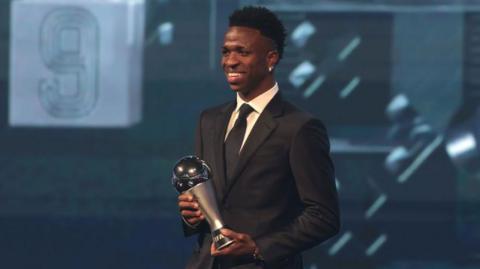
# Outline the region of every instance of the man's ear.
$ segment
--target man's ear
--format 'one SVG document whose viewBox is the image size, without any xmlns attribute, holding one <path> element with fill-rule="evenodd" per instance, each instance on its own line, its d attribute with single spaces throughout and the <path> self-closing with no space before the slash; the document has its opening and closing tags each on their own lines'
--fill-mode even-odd
<svg viewBox="0 0 480 269">
<path fill-rule="evenodd" d="M 274 68 L 277 64 L 279 60 L 279 54 L 277 50 L 272 50 L 267 53 L 267 61 L 268 67 L 270 67 Z"/>
</svg>

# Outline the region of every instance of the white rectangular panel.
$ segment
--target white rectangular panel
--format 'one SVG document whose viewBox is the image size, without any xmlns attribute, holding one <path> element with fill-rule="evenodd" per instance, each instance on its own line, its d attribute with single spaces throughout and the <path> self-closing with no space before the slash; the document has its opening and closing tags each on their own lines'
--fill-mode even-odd
<svg viewBox="0 0 480 269">
<path fill-rule="evenodd" d="M 72 127 L 127 127 L 141 121 L 142 101 L 142 60 L 144 33 L 144 0 L 22 0 L 12 2 L 9 113 L 9 122 L 11 126 L 45 127 L 53 126 Z"/>
</svg>

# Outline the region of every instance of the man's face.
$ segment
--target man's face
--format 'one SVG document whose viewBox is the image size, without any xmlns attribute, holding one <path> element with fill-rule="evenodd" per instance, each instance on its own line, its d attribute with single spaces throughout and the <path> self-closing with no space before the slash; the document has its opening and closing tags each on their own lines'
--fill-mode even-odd
<svg viewBox="0 0 480 269">
<path fill-rule="evenodd" d="M 260 31 L 251 28 L 234 26 L 229 28 L 225 35 L 222 53 L 222 66 L 231 89 L 246 96 L 253 93 L 257 93 L 267 89 L 274 85 L 270 85 L 273 77 L 268 68 L 276 63 L 278 54 L 271 49 L 271 41 L 261 35 Z"/>
</svg>

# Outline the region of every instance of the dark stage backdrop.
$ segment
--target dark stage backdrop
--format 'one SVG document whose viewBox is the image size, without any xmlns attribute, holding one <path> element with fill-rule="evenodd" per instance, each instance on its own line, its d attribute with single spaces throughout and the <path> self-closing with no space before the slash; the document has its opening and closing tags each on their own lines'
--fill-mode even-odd
<svg viewBox="0 0 480 269">
<path fill-rule="evenodd" d="M 0 2 L 0 268 L 114 268 L 159 269 L 182 268 L 192 248 L 193 238 L 183 238 L 176 203 L 176 193 L 170 184 L 171 168 L 176 160 L 193 152 L 193 139 L 197 118 L 202 109 L 231 100 L 234 96 L 226 84 L 219 65 L 220 48 L 229 15 L 234 9 L 247 4 L 265 5 L 275 11 L 285 23 L 289 32 L 285 54 L 276 72 L 282 95 L 324 121 L 330 134 L 343 222 L 340 235 L 305 253 L 305 268 L 460 269 L 480 268 L 480 80 L 480 1 L 367 1 L 287 0 L 201 1 L 183 0 L 129 1 L 25 0 Z"/>
</svg>

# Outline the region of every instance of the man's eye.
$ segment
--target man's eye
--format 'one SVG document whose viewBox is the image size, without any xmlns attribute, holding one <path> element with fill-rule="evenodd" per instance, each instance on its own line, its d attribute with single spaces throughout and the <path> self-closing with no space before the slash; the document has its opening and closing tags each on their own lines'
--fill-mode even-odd
<svg viewBox="0 0 480 269">
<path fill-rule="evenodd" d="M 223 56 L 227 56 L 229 53 L 230 52 L 226 50 L 222 50 L 222 52 L 221 52 Z"/>
<path fill-rule="evenodd" d="M 250 53 L 251 52 L 245 51 L 241 51 L 238 53 L 242 56 L 248 56 Z"/>
</svg>

